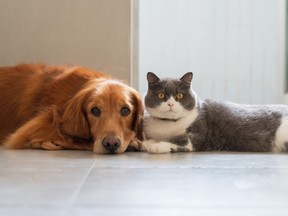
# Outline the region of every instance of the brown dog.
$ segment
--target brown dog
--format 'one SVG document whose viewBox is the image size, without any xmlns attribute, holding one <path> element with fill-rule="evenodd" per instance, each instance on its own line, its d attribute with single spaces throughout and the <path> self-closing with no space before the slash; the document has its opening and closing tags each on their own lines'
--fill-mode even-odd
<svg viewBox="0 0 288 216">
<path fill-rule="evenodd" d="M 96 153 L 121 153 L 125 151 L 129 144 L 134 147 L 137 147 L 136 141 L 143 139 L 142 132 L 142 124 L 143 106 L 139 94 L 132 88 L 118 81 L 103 73 L 97 72 L 81 67 L 50 67 L 43 65 L 29 65 L 26 64 L 13 67 L 4 67 L 0 68 L 0 142 L 10 148 L 18 149 L 31 148 L 39 148 L 51 150 L 68 149 L 85 149 L 92 150 Z"/>
</svg>

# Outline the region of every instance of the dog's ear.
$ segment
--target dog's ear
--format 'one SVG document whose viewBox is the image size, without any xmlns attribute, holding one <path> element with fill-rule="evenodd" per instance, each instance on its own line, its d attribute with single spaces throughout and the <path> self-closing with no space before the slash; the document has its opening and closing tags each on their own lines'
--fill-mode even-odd
<svg viewBox="0 0 288 216">
<path fill-rule="evenodd" d="M 141 97 L 137 91 L 133 90 L 131 92 L 132 103 L 134 108 L 133 113 L 134 117 L 133 115 L 132 129 L 136 134 L 136 138 L 142 141 L 144 139 L 143 128 L 143 120 L 144 106 L 142 102 Z"/>
<path fill-rule="evenodd" d="M 76 94 L 72 99 L 68 101 L 64 109 L 61 120 L 61 125 L 64 132 L 72 136 L 87 139 L 91 138 L 90 128 L 88 120 L 84 109 L 87 98 L 89 94 L 89 89 L 84 89 Z"/>
</svg>

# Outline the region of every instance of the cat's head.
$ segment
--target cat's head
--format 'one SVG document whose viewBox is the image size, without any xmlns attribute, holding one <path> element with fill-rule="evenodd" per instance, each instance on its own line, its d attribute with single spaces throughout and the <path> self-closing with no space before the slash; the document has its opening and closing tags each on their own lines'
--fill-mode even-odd
<svg viewBox="0 0 288 216">
<path fill-rule="evenodd" d="M 145 97 L 145 105 L 146 109 L 151 116 L 163 119 L 167 119 L 176 120 L 183 117 L 190 111 L 194 109 L 196 103 L 195 94 L 191 90 L 191 83 L 193 76 L 192 71 L 187 73 L 179 79 L 174 79 L 170 78 L 160 79 L 158 76 L 151 72 L 147 73 L 148 88 L 147 93 Z"/>
</svg>

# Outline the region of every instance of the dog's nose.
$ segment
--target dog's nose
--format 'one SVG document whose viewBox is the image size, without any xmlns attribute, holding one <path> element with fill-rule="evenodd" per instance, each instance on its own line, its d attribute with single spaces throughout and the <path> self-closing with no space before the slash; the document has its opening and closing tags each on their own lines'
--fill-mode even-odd
<svg viewBox="0 0 288 216">
<path fill-rule="evenodd" d="M 105 149 L 111 153 L 114 153 L 119 147 L 121 143 L 120 139 L 117 137 L 113 135 L 109 135 L 107 136 L 102 140 L 102 144 Z"/>
</svg>

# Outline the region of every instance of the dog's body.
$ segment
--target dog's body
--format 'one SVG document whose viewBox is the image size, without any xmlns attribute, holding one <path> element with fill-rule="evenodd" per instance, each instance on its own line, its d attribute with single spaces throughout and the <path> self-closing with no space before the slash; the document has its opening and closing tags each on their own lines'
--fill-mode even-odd
<svg viewBox="0 0 288 216">
<path fill-rule="evenodd" d="M 143 108 L 139 95 L 135 90 L 103 73 L 97 72 L 81 67 L 50 67 L 43 65 L 20 65 L 13 67 L 4 67 L 0 68 L 0 142 L 9 147 L 18 149 L 27 148 L 41 148 L 54 150 L 59 149 L 85 149 L 92 150 L 97 153 L 119 153 L 124 152 L 129 144 L 133 145 L 135 140 L 142 139 L 141 123 Z"/>
</svg>

